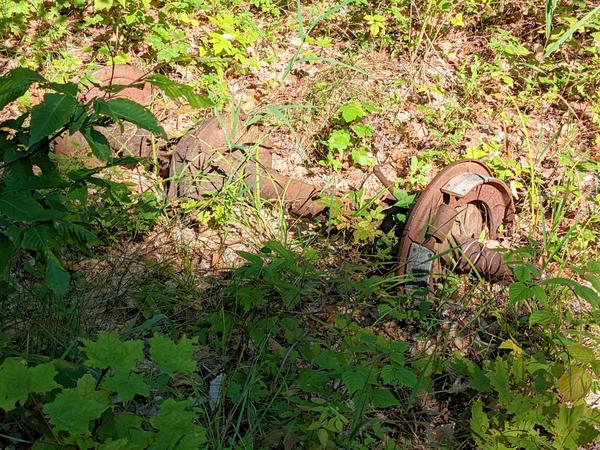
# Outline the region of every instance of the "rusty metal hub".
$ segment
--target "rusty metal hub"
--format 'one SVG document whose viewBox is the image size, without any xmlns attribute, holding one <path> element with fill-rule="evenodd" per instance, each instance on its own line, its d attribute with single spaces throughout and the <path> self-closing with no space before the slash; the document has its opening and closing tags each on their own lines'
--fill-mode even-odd
<svg viewBox="0 0 600 450">
<path fill-rule="evenodd" d="M 489 248 L 502 236 L 510 235 L 514 220 L 514 206 L 510 192 L 504 183 L 494 177 L 490 169 L 480 161 L 464 160 L 449 165 L 437 175 L 420 195 L 407 221 L 402 236 L 398 255 L 399 265 L 397 275 L 410 277 L 406 289 L 426 288 L 433 293 L 436 280 L 447 270 L 462 272 L 477 270 L 481 276 L 488 278 L 500 277 L 506 270 L 501 254 Z"/>
</svg>

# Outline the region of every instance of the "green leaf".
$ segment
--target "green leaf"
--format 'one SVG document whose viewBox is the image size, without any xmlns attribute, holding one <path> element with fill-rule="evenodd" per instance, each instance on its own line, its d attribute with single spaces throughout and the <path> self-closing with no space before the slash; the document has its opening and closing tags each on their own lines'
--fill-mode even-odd
<svg viewBox="0 0 600 450">
<path fill-rule="evenodd" d="M 94 9 L 97 11 L 106 10 L 110 9 L 113 5 L 113 0 L 94 0 Z"/>
<path fill-rule="evenodd" d="M 161 74 L 154 74 L 146 78 L 147 81 L 164 92 L 171 99 L 176 101 L 184 98 L 193 108 L 210 108 L 214 106 L 214 104 L 207 95 L 205 96 L 194 93 L 192 87 L 187 85 L 176 82 Z"/>
<path fill-rule="evenodd" d="M 405 367 L 390 364 L 383 367 L 380 373 L 382 379 L 385 384 L 403 386 L 414 388 L 417 383 L 417 378 L 414 372 Z"/>
<path fill-rule="evenodd" d="M 15 251 L 15 248 L 11 241 L 8 237 L 3 234 L 0 234 L 0 278 L 1 280 L 8 270 L 13 255 Z"/>
<path fill-rule="evenodd" d="M 567 350 L 571 357 L 578 362 L 590 364 L 596 360 L 595 355 L 593 350 L 587 347 L 580 344 L 575 344 L 567 346 Z"/>
<path fill-rule="evenodd" d="M 600 11 L 600 6 L 597 7 L 588 12 L 585 16 L 575 23 L 566 31 L 554 42 L 550 45 L 549 45 L 544 53 L 544 57 L 547 57 L 553 53 L 566 41 L 571 38 L 574 33 L 578 30 L 586 25 L 593 19 L 594 15 Z"/>
<path fill-rule="evenodd" d="M 28 146 L 31 146 L 44 138 L 49 136 L 57 130 L 67 124 L 77 105 L 77 100 L 72 96 L 59 93 L 48 93 L 44 95 L 43 102 L 33 107 L 31 112 L 30 133 Z"/>
<path fill-rule="evenodd" d="M 327 145 L 330 149 L 335 150 L 342 151 L 346 149 L 350 146 L 351 138 L 350 134 L 347 130 L 339 129 L 333 131 L 328 140 Z"/>
<path fill-rule="evenodd" d="M 529 318 L 529 325 L 540 324 L 547 325 L 552 323 L 556 320 L 556 316 L 552 311 L 539 310 L 541 311 L 536 311 L 531 314 Z"/>
<path fill-rule="evenodd" d="M 34 82 L 42 82 L 46 80 L 43 77 L 37 73 L 27 68 L 15 68 L 0 78 L 0 111 L 9 103 L 22 96 Z"/>
<path fill-rule="evenodd" d="M 367 150 L 361 147 L 357 149 L 352 150 L 352 155 L 351 153 L 353 163 L 357 164 L 358 166 L 365 167 L 371 167 L 375 166 L 377 162 L 375 158 L 367 152 Z"/>
<path fill-rule="evenodd" d="M 356 133 L 357 137 L 362 138 L 369 137 L 373 135 L 373 129 L 370 125 L 366 124 L 355 124 L 351 126 L 352 130 Z"/>
<path fill-rule="evenodd" d="M 46 286 L 54 292 L 54 294 L 60 297 L 67 294 L 70 280 L 70 275 L 68 271 L 64 269 L 58 258 L 53 253 L 49 252 L 47 255 L 45 280 Z"/>
<path fill-rule="evenodd" d="M 471 417 L 470 426 L 472 430 L 476 436 L 481 437 L 486 433 L 489 427 L 489 420 L 486 413 L 483 410 L 483 403 L 480 401 L 476 401 L 471 408 Z"/>
<path fill-rule="evenodd" d="M 158 415 L 150 419 L 150 424 L 159 431 L 152 448 L 186 450 L 195 450 L 202 447 L 206 442 L 206 430 L 202 427 L 195 424 L 196 414 L 190 407 L 190 401 L 176 401 L 172 399 L 167 399 L 160 405 L 160 409 Z"/>
<path fill-rule="evenodd" d="M 163 372 L 170 375 L 176 373 L 190 373 L 194 372 L 197 366 L 193 356 L 197 349 L 197 338 L 191 339 L 184 337 L 180 340 L 178 344 L 160 333 L 156 333 L 149 341 L 150 345 L 150 354 L 153 360 L 159 365 Z"/>
<path fill-rule="evenodd" d="M 141 105 L 131 100 L 124 98 L 115 98 L 110 100 L 98 99 L 94 100 L 94 108 L 97 113 L 108 116 L 114 119 L 118 118 L 134 124 L 153 133 L 157 134 L 166 139 L 167 135 L 164 129 L 158 123 L 154 115 L 147 109 Z"/>
<path fill-rule="evenodd" d="M 109 145 L 108 141 L 104 135 L 93 128 L 89 127 L 82 130 L 82 133 L 90 147 L 94 156 L 100 160 L 105 162 L 109 161 L 112 157 L 112 151 Z"/>
<path fill-rule="evenodd" d="M 35 251 L 42 255 L 46 255 L 49 250 L 50 252 L 50 246 L 52 239 L 49 226 L 45 224 L 41 224 L 32 227 L 24 231 L 20 245 L 22 248 Z"/>
<path fill-rule="evenodd" d="M 96 381 L 90 374 L 86 374 L 79 379 L 75 388 L 65 389 L 57 395 L 54 401 L 45 405 L 43 409 L 49 420 L 54 426 L 56 431 L 65 431 L 74 436 L 89 436 L 90 432 L 89 425 L 91 421 L 100 418 L 103 412 L 111 407 L 111 403 L 109 399 L 109 392 L 101 390 L 95 390 Z"/>
<path fill-rule="evenodd" d="M 24 191 L 4 191 L 0 196 L 0 213 L 12 219 L 20 221 L 30 222 L 57 219 L 60 219 L 64 214 L 56 210 L 44 209 L 40 203 L 29 193 Z"/>
<path fill-rule="evenodd" d="M 149 394 L 149 387 L 145 382 L 142 376 L 135 374 L 127 374 L 123 372 L 117 372 L 103 383 L 103 388 L 111 390 L 117 393 L 120 398 L 123 402 L 127 402 L 133 399 L 135 395 L 139 395 L 147 397 Z"/>
<path fill-rule="evenodd" d="M 509 299 L 512 304 L 516 303 L 527 299 L 532 297 L 532 292 L 526 284 L 522 282 L 514 282 L 509 287 Z"/>
<path fill-rule="evenodd" d="M 406 208 L 411 206 L 415 200 L 416 194 L 410 194 L 404 189 L 394 189 L 394 195 L 396 202 L 394 206 L 402 208 Z"/>
<path fill-rule="evenodd" d="M 585 397 L 591 388 L 592 382 L 592 378 L 588 372 L 582 367 L 569 367 L 564 373 L 556 382 L 556 387 L 565 400 L 570 402 L 574 402 Z"/>
<path fill-rule="evenodd" d="M 371 395 L 371 400 L 373 404 L 376 408 L 387 408 L 399 405 L 399 402 L 391 392 L 385 389 L 374 389 Z"/>
<path fill-rule="evenodd" d="M 6 413 L 15 408 L 17 403 L 24 405 L 30 393 L 46 393 L 60 386 L 54 380 L 57 372 L 53 363 L 40 364 L 34 367 L 28 367 L 24 361 L 17 358 L 7 358 L 0 366 L 0 406 Z"/>
<path fill-rule="evenodd" d="M 373 382 L 374 375 L 371 369 L 363 366 L 355 366 L 344 371 L 341 376 L 342 380 L 346 386 L 349 394 L 353 394 L 353 393 L 363 389 L 367 384 Z"/>
<path fill-rule="evenodd" d="M 354 102 L 349 102 L 341 107 L 340 111 L 345 122 L 348 123 L 366 116 L 366 113 L 362 107 L 358 103 Z"/>
<path fill-rule="evenodd" d="M 121 341 L 118 333 L 114 331 L 113 332 L 101 331 L 96 342 L 86 339 L 81 340 L 84 345 L 81 350 L 86 354 L 88 359 L 85 364 L 90 367 L 101 369 L 111 368 L 118 372 L 122 371 L 126 373 L 135 369 L 136 361 L 141 361 L 144 359 L 143 348 L 144 345 L 142 340 Z"/>
</svg>

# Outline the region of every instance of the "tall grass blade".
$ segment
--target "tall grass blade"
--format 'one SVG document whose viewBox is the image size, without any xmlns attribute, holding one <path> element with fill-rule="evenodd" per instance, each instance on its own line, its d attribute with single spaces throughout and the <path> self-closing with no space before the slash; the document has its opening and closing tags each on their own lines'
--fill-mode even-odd
<svg viewBox="0 0 600 450">
<path fill-rule="evenodd" d="M 579 29 L 583 27 L 589 23 L 593 19 L 594 15 L 600 11 L 600 5 L 588 12 L 587 14 L 574 24 L 565 32 L 554 42 L 549 46 L 547 48 L 544 54 L 544 57 L 547 57 L 556 51 L 566 41 L 571 38 L 574 33 Z"/>
</svg>

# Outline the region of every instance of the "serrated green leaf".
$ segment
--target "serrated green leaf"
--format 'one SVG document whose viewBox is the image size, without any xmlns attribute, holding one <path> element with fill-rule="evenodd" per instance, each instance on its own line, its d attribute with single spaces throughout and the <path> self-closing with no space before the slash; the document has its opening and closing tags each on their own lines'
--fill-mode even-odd
<svg viewBox="0 0 600 450">
<path fill-rule="evenodd" d="M 583 363 L 587 363 L 589 364 L 595 361 L 596 359 L 593 349 L 587 347 L 580 344 L 574 344 L 567 346 L 567 350 L 569 354 L 572 358 L 578 362 Z"/>
<path fill-rule="evenodd" d="M 400 403 L 393 394 L 389 391 L 385 389 L 374 389 L 371 395 L 371 401 L 376 408 L 387 408 L 396 406 Z"/>
<path fill-rule="evenodd" d="M 184 337 L 177 343 L 157 332 L 149 341 L 150 345 L 150 354 L 152 358 L 160 367 L 163 372 L 170 375 L 176 373 L 193 373 L 196 369 L 196 363 L 193 356 L 197 349 L 197 338 L 191 339 Z"/>
<path fill-rule="evenodd" d="M 362 106 L 355 102 L 349 102 L 341 107 L 340 110 L 342 117 L 347 124 L 357 119 L 362 118 L 367 115 Z"/>
<path fill-rule="evenodd" d="M 370 125 L 366 124 L 355 124 L 351 126 L 351 127 L 358 137 L 361 138 L 369 137 L 373 135 L 373 129 Z"/>
<path fill-rule="evenodd" d="M 48 93 L 44 95 L 42 103 L 33 107 L 31 113 L 30 132 L 28 145 L 31 146 L 46 137 L 50 136 L 51 134 L 67 124 L 78 103 L 75 98 L 69 95 L 58 93 Z"/>
<path fill-rule="evenodd" d="M 24 404 L 31 393 L 47 393 L 60 386 L 53 380 L 57 374 L 56 368 L 53 363 L 40 364 L 34 367 L 28 367 L 24 361 L 17 358 L 7 358 L 0 366 L 0 408 L 7 412 L 15 408 L 17 403 Z"/>
<path fill-rule="evenodd" d="M 414 372 L 407 368 L 397 365 L 390 364 L 383 367 L 380 373 L 382 379 L 385 384 L 403 386 L 414 388 L 417 383 L 417 378 Z"/>
<path fill-rule="evenodd" d="M 83 346 L 81 349 L 86 354 L 88 359 L 85 364 L 90 367 L 101 369 L 111 368 L 118 372 L 122 372 L 127 373 L 135 369 L 136 361 L 142 361 L 144 358 L 143 349 L 144 345 L 142 340 L 121 341 L 118 332 L 114 332 L 101 331 L 96 342 L 86 339 L 82 339 Z"/>
<path fill-rule="evenodd" d="M 65 431 L 72 436 L 90 436 L 90 430 L 89 424 L 93 420 L 100 418 L 103 412 L 111 407 L 111 403 L 109 399 L 109 392 L 101 390 L 95 390 L 96 382 L 90 374 L 86 374 L 79 379 L 75 388 L 65 389 L 57 395 L 54 401 L 45 405 L 43 409 L 49 420 L 53 424 L 56 431 Z"/>
<path fill-rule="evenodd" d="M 116 392 L 122 401 L 127 402 L 133 399 L 135 395 L 148 396 L 149 394 L 149 387 L 145 382 L 142 376 L 135 374 L 129 374 L 119 371 L 112 376 L 106 379 L 106 380 L 103 384 L 103 388 L 113 390 L 111 391 Z"/>
<path fill-rule="evenodd" d="M 529 326 L 540 323 L 545 325 L 553 323 L 556 319 L 556 315 L 550 311 L 540 310 L 542 311 L 536 311 L 531 314 L 529 318 Z"/>
<path fill-rule="evenodd" d="M 486 413 L 483 410 L 483 403 L 480 401 L 476 401 L 471 408 L 471 416 L 470 425 L 471 429 L 475 434 L 476 436 L 481 437 L 486 433 L 489 427 L 489 420 Z"/>
<path fill-rule="evenodd" d="M 46 220 L 59 219 L 63 217 L 64 213 L 55 210 L 43 208 L 41 204 L 29 193 L 24 191 L 5 191 L 0 196 L 0 213 L 12 219 L 20 221 L 29 222 L 42 221 Z"/>
<path fill-rule="evenodd" d="M 532 297 L 532 292 L 526 284 L 522 282 L 515 282 L 510 285 L 509 290 L 509 299 L 511 303 L 516 303 L 527 299 Z"/>
<path fill-rule="evenodd" d="M 154 442 L 154 448 L 166 449 L 189 450 L 196 450 L 206 443 L 206 429 L 195 424 L 197 415 L 194 410 L 190 408 L 190 401 L 176 401 L 172 399 L 167 399 L 160 405 L 160 409 L 158 415 L 150 419 L 150 424 L 159 431 Z"/>
<path fill-rule="evenodd" d="M 158 123 L 154 115 L 147 109 L 143 106 L 131 100 L 124 98 L 115 98 L 110 100 L 98 99 L 94 100 L 94 108 L 97 113 L 113 118 L 125 120 L 151 132 L 160 135 L 167 140 L 167 135 L 164 129 Z"/>
<path fill-rule="evenodd" d="M 15 68 L 0 78 L 0 111 L 9 103 L 22 96 L 34 82 L 41 82 L 46 80 L 41 75 L 27 68 Z"/>
<path fill-rule="evenodd" d="M 42 255 L 46 255 L 50 248 L 50 244 L 52 241 L 52 237 L 50 231 L 50 229 L 47 225 L 43 224 L 41 225 L 34 226 L 24 231 L 22 235 L 22 239 L 20 244 L 22 248 L 35 251 Z"/>
<path fill-rule="evenodd" d="M 130 444 L 127 439 L 121 439 L 117 439 L 115 440 L 109 439 L 103 443 L 98 447 L 98 450 L 131 450 Z"/>
<path fill-rule="evenodd" d="M 514 356 L 518 358 L 522 357 L 524 353 L 520 346 L 517 344 L 511 339 L 507 339 L 500 344 L 498 348 L 501 349 L 506 349 L 511 350 L 511 352 Z"/>
<path fill-rule="evenodd" d="M 48 252 L 47 255 L 45 280 L 46 286 L 54 292 L 54 294 L 60 297 L 67 293 L 70 281 L 70 275 L 68 271 L 64 269 L 64 268 L 56 256 L 52 252 Z"/>
<path fill-rule="evenodd" d="M 112 155 L 112 151 L 108 141 L 104 135 L 93 128 L 85 128 L 81 131 L 88 144 L 89 144 L 93 154 L 96 157 L 100 160 L 105 162 L 110 161 Z"/>
<path fill-rule="evenodd" d="M 342 129 L 338 129 L 333 131 L 329 138 L 327 142 L 327 146 L 331 149 L 335 150 L 342 151 L 346 149 L 350 146 L 351 138 L 350 133 L 346 130 Z"/>
<path fill-rule="evenodd" d="M 356 366 L 345 370 L 341 376 L 342 380 L 346 386 L 349 394 L 353 394 L 353 393 L 363 389 L 367 384 L 373 382 L 374 375 L 371 369 L 363 366 Z"/>
<path fill-rule="evenodd" d="M 129 443 L 129 450 L 145 450 L 150 448 L 154 433 L 152 433 L 143 429 L 142 418 L 136 415 L 129 413 L 125 413 L 114 416 L 114 427 L 116 432 L 113 437 L 125 437 Z"/>
<path fill-rule="evenodd" d="M 177 101 L 183 98 L 194 108 L 210 108 L 214 106 L 214 104 L 207 95 L 205 96 L 194 93 L 192 87 L 187 85 L 176 82 L 161 74 L 153 74 L 145 79 L 150 83 L 161 90 L 170 98 Z"/>
<path fill-rule="evenodd" d="M 569 367 L 556 382 L 556 386 L 559 392 L 566 401 L 574 402 L 584 397 L 590 390 L 592 383 L 592 377 L 583 367 Z"/>
</svg>

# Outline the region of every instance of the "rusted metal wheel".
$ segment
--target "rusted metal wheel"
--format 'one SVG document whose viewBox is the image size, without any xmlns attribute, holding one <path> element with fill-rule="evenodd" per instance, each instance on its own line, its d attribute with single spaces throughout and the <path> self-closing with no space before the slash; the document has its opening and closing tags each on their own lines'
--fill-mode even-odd
<svg viewBox="0 0 600 450">
<path fill-rule="evenodd" d="M 409 277 L 405 291 L 423 288 L 432 293 L 439 276 L 449 269 L 464 272 L 475 269 L 483 276 L 490 278 L 502 275 L 506 269 L 501 255 L 487 247 L 486 242 L 495 241 L 502 235 L 510 235 L 514 220 L 514 205 L 510 191 L 503 182 L 493 177 L 491 170 L 483 162 L 472 160 L 464 160 L 449 165 L 438 174 L 420 195 L 403 231 L 398 256 L 399 265 L 397 275 Z"/>
</svg>

